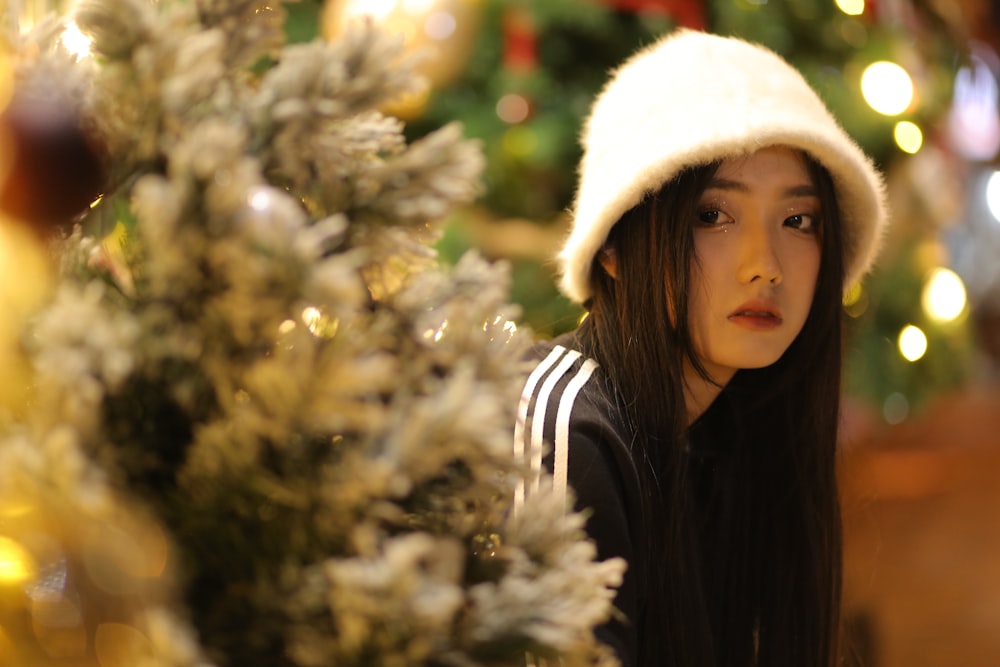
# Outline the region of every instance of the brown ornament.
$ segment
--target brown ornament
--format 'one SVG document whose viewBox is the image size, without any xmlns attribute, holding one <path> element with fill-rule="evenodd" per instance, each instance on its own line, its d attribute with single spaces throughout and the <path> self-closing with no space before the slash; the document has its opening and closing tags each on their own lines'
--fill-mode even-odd
<svg viewBox="0 0 1000 667">
<path fill-rule="evenodd" d="M 87 209 L 100 193 L 105 181 L 105 167 L 101 149 L 93 133 L 87 131 L 78 112 L 54 100 L 36 99 L 19 99 L 16 92 L 10 104 L 0 116 L 0 132 L 4 151 L 7 155 L 7 169 L 0 186 L 0 210 L 9 216 L 45 229 L 68 224 Z"/>
</svg>

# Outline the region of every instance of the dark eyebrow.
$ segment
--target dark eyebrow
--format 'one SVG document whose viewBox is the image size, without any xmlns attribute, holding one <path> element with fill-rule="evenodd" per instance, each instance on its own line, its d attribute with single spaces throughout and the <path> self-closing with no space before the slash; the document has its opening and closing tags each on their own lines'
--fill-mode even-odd
<svg viewBox="0 0 1000 667">
<path fill-rule="evenodd" d="M 748 192 L 749 190 L 748 186 L 742 182 L 721 178 L 712 178 L 705 190 L 716 189 L 727 191 Z M 818 197 L 818 193 L 815 187 L 810 184 L 803 184 L 790 187 L 783 192 L 785 197 Z"/>
</svg>

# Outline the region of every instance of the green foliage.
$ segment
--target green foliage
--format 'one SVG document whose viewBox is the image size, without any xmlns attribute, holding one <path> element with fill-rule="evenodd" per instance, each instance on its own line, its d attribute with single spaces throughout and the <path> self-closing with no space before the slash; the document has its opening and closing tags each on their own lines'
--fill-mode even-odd
<svg viewBox="0 0 1000 667">
<path fill-rule="evenodd" d="M 927 275 L 918 258 L 915 246 L 909 245 L 901 250 L 890 262 L 879 268 L 866 283 L 859 302 L 846 308 L 852 316 L 847 319 L 847 363 L 845 371 L 845 387 L 850 394 L 864 399 L 881 410 L 888 397 L 898 394 L 904 398 L 911 411 L 917 411 L 938 393 L 961 387 L 975 372 L 976 342 L 968 321 L 968 309 L 952 322 L 937 322 L 929 318 L 922 307 L 921 299 Z M 898 345 L 899 334 L 906 325 L 917 326 L 927 336 L 927 352 L 917 361 L 908 361 L 901 355 Z"/>
<path fill-rule="evenodd" d="M 576 136 L 594 95 L 605 82 L 607 72 L 642 44 L 648 42 L 671 25 L 667 18 L 641 17 L 629 13 L 615 12 L 596 0 L 556 0 L 552 2 L 525 3 L 514 0 L 484 0 L 482 21 L 475 48 L 459 81 L 433 94 L 425 113 L 408 124 L 408 136 L 418 136 L 451 119 L 461 118 L 469 136 L 482 140 L 487 161 L 485 176 L 486 192 L 481 201 L 499 216 L 548 221 L 571 204 L 575 182 L 575 165 L 581 155 Z M 512 69 L 505 66 L 504 16 L 515 10 L 527 11 L 531 18 L 538 64 L 525 69 Z M 497 116 L 496 103 L 506 94 L 522 95 L 531 105 L 530 115 L 524 122 L 509 124 Z"/>
</svg>

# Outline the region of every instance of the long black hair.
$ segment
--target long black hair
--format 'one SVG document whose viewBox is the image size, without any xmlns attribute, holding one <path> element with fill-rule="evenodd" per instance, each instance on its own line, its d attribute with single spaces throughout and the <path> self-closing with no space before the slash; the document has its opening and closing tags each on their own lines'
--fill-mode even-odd
<svg viewBox="0 0 1000 667">
<path fill-rule="evenodd" d="M 835 453 L 840 391 L 843 247 L 837 203 L 831 178 L 824 168 L 807 157 L 809 171 L 821 201 L 821 264 L 810 312 L 800 334 L 777 362 L 766 368 L 738 371 L 703 415 L 689 428 L 684 399 L 684 363 L 700 371 L 688 324 L 689 286 L 695 262 L 692 231 L 700 197 L 719 164 L 688 169 L 627 213 L 614 226 L 605 245 L 616 253 L 616 277 L 612 278 L 594 260 L 589 315 L 580 328 L 581 343 L 604 369 L 609 396 L 615 401 L 634 436 L 633 453 L 641 472 L 645 540 L 638 576 L 646 589 L 654 592 L 638 620 L 641 664 L 683 667 L 724 666 L 787 667 L 791 665 L 831 666 L 836 662 L 841 578 L 841 531 L 835 472 Z"/>
</svg>

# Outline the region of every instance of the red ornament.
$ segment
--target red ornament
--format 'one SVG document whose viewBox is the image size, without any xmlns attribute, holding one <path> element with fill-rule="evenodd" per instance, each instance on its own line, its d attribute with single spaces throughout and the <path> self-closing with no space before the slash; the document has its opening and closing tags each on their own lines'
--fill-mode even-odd
<svg viewBox="0 0 1000 667">
<path fill-rule="evenodd" d="M 701 0 L 602 0 L 607 4 L 621 11 L 642 12 L 658 12 L 667 14 L 673 17 L 679 25 L 694 29 L 707 30 L 707 21 L 705 13 L 704 4 Z"/>
<path fill-rule="evenodd" d="M 70 106 L 53 99 L 26 99 L 16 93 L 0 117 L 0 141 L 10 160 L 6 174 L 0 172 L 0 210 L 12 217 L 41 228 L 53 227 L 67 224 L 84 211 L 99 194 L 104 184 L 105 171 L 100 149 L 92 134 L 84 129 L 80 116 Z"/>
<path fill-rule="evenodd" d="M 537 36 L 532 16 L 526 8 L 514 6 L 506 10 L 503 17 L 503 64 L 506 69 L 516 72 L 529 72 L 535 69 L 538 63 L 537 48 Z"/>
<path fill-rule="evenodd" d="M 879 6 L 879 0 L 866 0 L 865 5 L 864 17 L 870 20 L 874 19 L 878 16 L 881 9 Z"/>
</svg>

